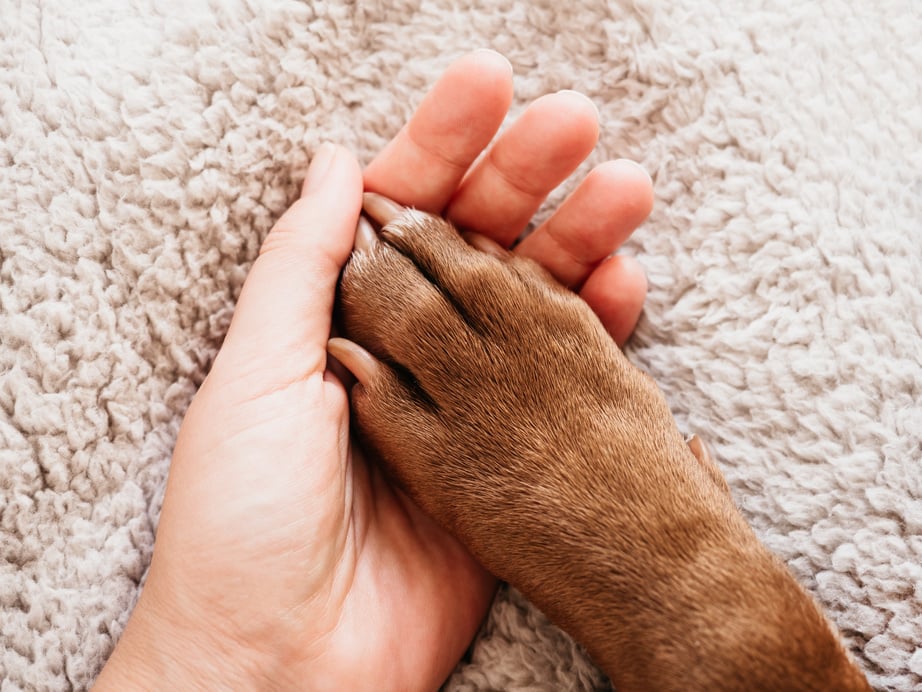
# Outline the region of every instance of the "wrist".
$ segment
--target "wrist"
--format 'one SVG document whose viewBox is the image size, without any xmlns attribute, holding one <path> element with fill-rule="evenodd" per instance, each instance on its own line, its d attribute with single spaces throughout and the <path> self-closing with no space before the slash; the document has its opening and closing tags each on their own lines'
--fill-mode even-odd
<svg viewBox="0 0 922 692">
<path fill-rule="evenodd" d="M 94 691 L 180 689 L 192 690 L 252 689 L 264 686 L 269 680 L 266 667 L 260 664 L 259 657 L 255 652 L 224 638 L 224 634 L 207 627 L 195 627 L 179 618 L 170 618 L 168 609 L 159 607 L 151 595 L 142 595 L 116 647 L 94 685 Z"/>
</svg>

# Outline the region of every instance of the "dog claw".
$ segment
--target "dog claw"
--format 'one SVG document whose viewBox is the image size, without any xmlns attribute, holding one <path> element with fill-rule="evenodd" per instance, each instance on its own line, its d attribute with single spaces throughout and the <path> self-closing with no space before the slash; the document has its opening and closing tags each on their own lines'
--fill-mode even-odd
<svg viewBox="0 0 922 692">
<path fill-rule="evenodd" d="M 366 387 L 381 374 L 382 365 L 372 354 L 357 344 L 347 339 L 335 337 L 328 340 L 327 352 L 349 370 L 360 384 Z"/>
<path fill-rule="evenodd" d="M 364 216 L 360 216 L 357 224 L 354 242 L 354 251 L 368 251 L 375 247 L 379 242 L 377 235 L 371 223 Z"/>
<path fill-rule="evenodd" d="M 367 192 L 363 194 L 363 208 L 366 214 L 381 226 L 385 226 L 403 213 L 405 208 L 388 198 L 376 193 L 369 193 Z"/>
<path fill-rule="evenodd" d="M 686 441 L 688 448 L 705 471 L 720 488 L 729 494 L 730 491 L 729 486 L 720 469 L 714 460 L 707 445 L 697 434 L 691 434 Z"/>
<path fill-rule="evenodd" d="M 468 231 L 464 231 L 461 235 L 468 244 L 478 250 L 499 259 L 507 259 L 509 256 L 509 251 L 504 248 L 493 240 L 481 234 Z"/>
<path fill-rule="evenodd" d="M 704 463 L 708 463 L 711 461 L 709 451 L 699 436 L 693 433 L 687 438 L 686 443 L 690 450 L 699 462 Z"/>
</svg>

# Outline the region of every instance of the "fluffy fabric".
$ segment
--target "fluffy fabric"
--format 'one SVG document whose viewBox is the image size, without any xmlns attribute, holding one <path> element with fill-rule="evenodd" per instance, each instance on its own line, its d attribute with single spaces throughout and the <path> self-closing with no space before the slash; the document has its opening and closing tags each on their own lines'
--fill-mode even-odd
<svg viewBox="0 0 922 692">
<path fill-rule="evenodd" d="M 657 210 L 626 248 L 646 266 L 651 286 L 646 313 L 628 353 L 661 383 L 682 426 L 709 440 L 748 519 L 832 615 L 876 688 L 906 690 L 922 687 L 922 143 L 922 16 L 913 0 L 784 2 L 679 1 L 571 2 L 380 0 L 297 2 L 106 0 L 71 3 L 0 2 L 0 521 L 0 689 L 82 690 L 91 684 L 125 625 L 149 560 L 171 449 L 184 411 L 220 345 L 246 272 L 266 232 L 293 197 L 312 152 L 325 140 L 349 145 L 367 161 L 395 133 L 448 61 L 475 47 L 490 46 L 509 56 L 517 74 L 515 112 L 540 94 L 573 87 L 590 95 L 601 111 L 602 137 L 590 164 L 625 155 L 642 162 L 656 179 Z M 469 657 L 446 684 L 448 689 L 589 689 L 607 684 L 572 643 L 515 594 L 503 591 Z"/>
</svg>

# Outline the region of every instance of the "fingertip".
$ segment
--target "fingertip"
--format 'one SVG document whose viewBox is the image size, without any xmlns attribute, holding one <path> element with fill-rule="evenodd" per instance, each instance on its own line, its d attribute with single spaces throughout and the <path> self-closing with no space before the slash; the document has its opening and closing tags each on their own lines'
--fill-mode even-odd
<svg viewBox="0 0 922 692">
<path fill-rule="evenodd" d="M 633 199 L 633 207 L 635 211 L 638 225 L 648 217 L 652 211 L 654 203 L 654 191 L 652 178 L 645 168 L 636 162 L 629 159 L 618 159 L 613 162 L 614 167 L 617 171 L 626 194 Z"/>
<path fill-rule="evenodd" d="M 594 120 L 598 123 L 600 116 L 600 112 L 598 107 L 593 100 L 581 92 L 574 90 L 567 89 L 558 91 L 556 95 L 569 99 L 574 107 L 580 110 L 586 110 L 588 105 Z"/>
<path fill-rule="evenodd" d="M 598 108 L 592 100 L 583 93 L 573 90 L 562 90 L 557 92 L 539 97 L 533 104 L 535 108 L 542 112 L 542 117 L 552 118 L 557 121 L 565 124 L 570 131 L 578 135 L 583 140 L 591 143 L 590 149 L 595 146 L 598 139 L 600 128 L 599 122 L 600 116 Z"/>
<path fill-rule="evenodd" d="M 643 180 L 645 184 L 652 192 L 653 186 L 653 181 L 651 176 L 647 170 L 640 164 L 630 159 L 621 158 L 615 160 L 614 163 L 617 164 L 624 169 L 633 171 L 638 178 Z"/>
<path fill-rule="evenodd" d="M 362 203 L 362 171 L 352 151 L 337 145 L 324 145 L 315 155 L 301 189 L 301 195 L 279 218 L 261 245 L 260 255 L 275 254 L 280 248 L 288 258 L 304 256 L 330 260 L 333 265 L 341 268 L 353 246 L 357 221 Z M 291 260 L 283 258 L 275 261 L 287 262 Z"/>
<path fill-rule="evenodd" d="M 616 281 L 618 288 L 633 297 L 633 302 L 640 308 L 646 297 L 648 289 L 648 279 L 642 265 L 635 257 L 627 255 L 614 255 L 602 263 L 608 266 L 606 270 L 619 277 Z"/>
<path fill-rule="evenodd" d="M 630 337 L 640 317 L 648 288 L 646 275 L 640 263 L 634 257 L 615 255 L 602 262 L 589 276 L 580 291 L 580 295 L 593 310 L 617 344 L 622 347 Z"/>
<path fill-rule="evenodd" d="M 466 103 L 477 110 L 479 119 L 491 125 L 490 138 L 495 133 L 509 109 L 513 98 L 513 69 L 509 60 L 502 55 L 490 49 L 478 49 L 459 58 L 449 65 L 445 72 L 426 96 L 419 110 L 425 113 L 431 112 L 430 104 L 452 103 L 456 109 Z M 420 122 L 412 118 L 408 126 L 414 127 Z"/>
<path fill-rule="evenodd" d="M 504 82 L 508 82 L 510 89 L 510 98 L 511 94 L 512 79 L 514 70 L 512 64 L 507 57 L 490 48 L 480 48 L 459 59 L 456 64 L 466 60 L 473 62 L 486 72 L 492 73 L 498 78 L 502 78 Z"/>
<path fill-rule="evenodd" d="M 586 181 L 595 186 L 601 186 L 610 191 L 617 191 L 617 209 L 620 226 L 632 231 L 647 219 L 652 211 L 654 202 L 654 195 L 652 179 L 645 169 L 634 161 L 627 159 L 617 159 L 603 162 L 595 167 L 587 176 Z"/>
<path fill-rule="evenodd" d="M 348 189 L 354 189 L 357 185 L 361 186 L 362 176 L 362 171 L 356 156 L 348 149 L 335 143 L 325 142 L 317 149 L 312 158 L 306 175 L 301 187 L 301 198 L 316 193 L 327 194 L 332 181 L 340 181 L 348 184 Z"/>
</svg>

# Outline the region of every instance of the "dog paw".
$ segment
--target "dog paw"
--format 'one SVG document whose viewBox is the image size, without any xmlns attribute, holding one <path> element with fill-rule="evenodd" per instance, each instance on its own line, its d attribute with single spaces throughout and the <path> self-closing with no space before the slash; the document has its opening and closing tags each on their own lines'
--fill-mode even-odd
<svg viewBox="0 0 922 692">
<path fill-rule="evenodd" d="M 656 495 L 693 465 L 703 452 L 689 453 L 661 394 L 651 379 L 628 362 L 588 306 L 531 260 L 519 258 L 480 236 L 462 237 L 451 224 L 439 217 L 400 207 L 378 196 L 366 195 L 366 211 L 382 225 L 378 234 L 366 226 L 357 234 L 356 250 L 342 275 L 337 311 L 346 339 L 332 339 L 328 350 L 358 378 L 351 397 L 355 426 L 364 445 L 376 452 L 396 480 L 424 510 L 465 542 L 486 565 L 502 576 L 503 555 L 490 555 L 496 532 L 556 536 L 568 513 L 604 495 L 606 502 L 623 503 Z"/>
<path fill-rule="evenodd" d="M 699 438 L 684 439 L 655 383 L 626 360 L 587 305 L 536 266 L 475 235 L 465 241 L 447 221 L 367 196 L 365 209 L 382 224 L 379 235 L 365 225 L 357 236 L 357 248 L 342 275 L 338 308 L 346 339 L 331 339 L 328 350 L 358 378 L 351 397 L 356 432 L 418 504 L 464 543 L 488 570 L 517 587 L 591 652 L 621 687 L 687 688 L 687 672 L 705 659 L 697 689 L 729 686 L 788 689 L 794 681 L 805 689 L 869 689 L 808 597 L 758 541 L 732 503 L 727 484 Z M 764 676 L 753 684 L 746 676 L 754 669 Z"/>
</svg>

